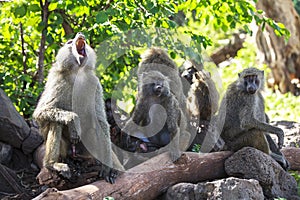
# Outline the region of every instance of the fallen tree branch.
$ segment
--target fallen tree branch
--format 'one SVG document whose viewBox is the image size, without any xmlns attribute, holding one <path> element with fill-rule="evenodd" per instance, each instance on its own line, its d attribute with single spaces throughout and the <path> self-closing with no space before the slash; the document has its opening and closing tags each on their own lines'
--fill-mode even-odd
<svg viewBox="0 0 300 200">
<path fill-rule="evenodd" d="M 241 34 L 240 33 L 236 33 L 232 35 L 234 35 L 234 39 L 230 41 L 230 43 L 225 46 L 217 51 L 210 56 L 214 63 L 217 65 L 224 61 L 228 60 L 230 58 L 234 58 L 237 54 L 237 53 L 243 46 L 244 40 L 245 42 L 245 37 L 240 37 Z"/>
<path fill-rule="evenodd" d="M 117 178 L 116 184 L 110 184 L 104 181 L 104 180 L 69 190 L 59 191 L 51 187 L 33 200 L 50 200 L 55 199 L 59 200 L 88 199 L 102 199 L 108 196 L 114 197 L 116 199 L 129 199 L 133 200 L 138 199 L 154 199 L 165 192 L 167 188 L 177 183 L 184 182 L 195 183 L 210 180 L 223 178 L 227 176 L 224 170 L 224 162 L 228 157 L 232 155 L 232 152 L 225 151 L 219 152 L 202 154 L 190 152 L 185 152 L 183 155 L 175 164 L 171 162 L 168 153 L 161 154 L 125 172 Z M 289 147 L 282 150 L 287 159 L 291 164 L 291 170 L 300 170 L 300 148 L 293 148 Z"/>
<path fill-rule="evenodd" d="M 36 200 L 61 199 L 67 200 L 70 199 L 102 199 L 108 196 L 114 197 L 116 199 L 153 199 L 160 195 L 169 187 L 180 182 L 188 182 L 195 183 L 207 180 L 217 179 L 226 177 L 226 174 L 224 170 L 224 162 L 233 152 L 220 152 L 205 154 L 201 154 L 189 152 L 185 152 L 183 155 L 175 164 L 171 162 L 168 153 L 161 154 L 127 171 L 118 177 L 115 184 L 110 184 L 104 181 L 98 181 L 88 185 L 64 191 L 58 191 L 50 188 L 34 199 Z"/>
</svg>

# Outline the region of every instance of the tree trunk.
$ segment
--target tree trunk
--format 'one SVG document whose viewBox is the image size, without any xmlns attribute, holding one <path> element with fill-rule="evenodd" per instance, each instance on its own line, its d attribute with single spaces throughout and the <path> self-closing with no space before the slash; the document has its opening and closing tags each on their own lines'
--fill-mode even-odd
<svg viewBox="0 0 300 200">
<path fill-rule="evenodd" d="M 44 68 L 45 50 L 46 42 L 48 23 L 49 9 L 50 1 L 46 0 L 45 1 L 44 5 L 42 1 L 40 1 L 40 6 L 42 10 L 42 21 L 44 25 L 42 32 L 40 45 L 39 48 L 39 53 L 37 67 L 38 65 L 38 81 L 40 85 L 44 80 Z"/>
<path fill-rule="evenodd" d="M 104 181 L 98 181 L 88 185 L 64 191 L 58 191 L 52 188 L 49 189 L 35 198 L 35 200 L 58 199 L 69 200 L 80 199 L 102 199 L 108 196 L 114 197 L 116 199 L 127 199 L 136 200 L 140 199 L 145 200 L 150 199 L 154 199 L 160 195 L 171 186 L 177 183 L 184 182 L 188 182 L 195 183 L 207 180 L 219 179 L 226 177 L 224 166 L 224 162 L 233 152 L 223 151 L 225 152 L 221 152 L 201 154 L 189 152 L 185 152 L 181 158 L 174 164 L 170 159 L 168 153 L 161 154 L 127 171 L 118 177 L 115 184 L 111 184 Z"/>
<path fill-rule="evenodd" d="M 256 37 L 257 45 L 260 50 L 264 55 L 264 62 L 271 68 L 272 72 L 271 77 L 269 77 L 267 82 L 274 90 L 278 87 L 281 93 L 291 92 L 295 95 L 300 95 L 300 81 L 299 83 L 300 75 L 300 20 L 298 15 L 291 0 L 259 0 L 257 4 L 257 9 L 261 9 L 265 12 L 266 16 L 278 22 L 283 23 L 290 32 L 291 36 L 286 44 L 284 37 L 280 37 L 276 36 L 273 29 L 267 25 L 265 30 L 263 32 L 259 29 Z"/>
</svg>

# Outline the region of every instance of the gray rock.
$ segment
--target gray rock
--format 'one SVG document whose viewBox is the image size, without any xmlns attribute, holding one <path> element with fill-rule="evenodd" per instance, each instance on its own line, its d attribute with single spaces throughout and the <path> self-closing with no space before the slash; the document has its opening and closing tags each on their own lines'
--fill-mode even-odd
<svg viewBox="0 0 300 200">
<path fill-rule="evenodd" d="M 249 180 L 230 177 L 230 178 L 223 179 L 211 182 L 201 183 L 196 184 L 186 183 L 180 183 L 173 186 L 169 188 L 164 198 L 166 200 L 215 200 L 219 199 L 226 200 L 240 200 L 244 199 L 263 200 L 264 198 L 263 192 L 261 187 L 257 181 L 252 179 Z"/>
<path fill-rule="evenodd" d="M 26 155 L 32 153 L 38 146 L 42 144 L 43 140 L 42 136 L 39 133 L 38 129 L 34 127 L 30 128 L 24 119 L 16 110 L 10 99 L 6 95 L 3 90 L 0 89 L 0 103 L 1 101 L 0 108 L 0 141 L 12 146 L 13 147 L 22 150 Z"/>
<path fill-rule="evenodd" d="M 270 199 L 277 198 L 281 197 L 289 199 L 294 198 L 297 194 L 297 184 L 294 178 L 290 174 L 283 170 L 281 166 L 274 160 L 268 155 L 260 151 L 250 147 L 245 147 L 234 154 L 225 161 L 225 170 L 228 175 L 240 178 L 251 179 L 258 180 L 263 189 L 265 197 Z"/>
<path fill-rule="evenodd" d="M 6 165 L 11 161 L 12 155 L 12 151 L 13 151 L 11 146 L 7 144 L 0 142 L 0 164 L 2 164 Z"/>
<path fill-rule="evenodd" d="M 20 148 L 24 139 L 28 137 L 30 133 L 30 128 L 27 124 L 25 120 L 23 118 L 16 110 L 10 99 L 7 96 L 1 88 L 0 91 L 0 103 L 1 101 L 0 108 L 0 141 L 12 145 L 13 147 Z"/>
</svg>

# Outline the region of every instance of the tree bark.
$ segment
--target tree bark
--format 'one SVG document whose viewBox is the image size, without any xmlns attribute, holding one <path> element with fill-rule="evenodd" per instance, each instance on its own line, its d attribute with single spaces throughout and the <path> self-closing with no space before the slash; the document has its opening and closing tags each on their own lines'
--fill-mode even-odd
<svg viewBox="0 0 300 200">
<path fill-rule="evenodd" d="M 216 65 L 220 64 L 220 63 L 236 56 L 238 51 L 242 48 L 246 37 L 243 37 L 244 34 L 242 33 L 237 33 L 233 34 L 234 38 L 229 42 L 229 44 L 220 49 L 216 52 L 215 52 L 210 56 L 213 61 Z"/>
<path fill-rule="evenodd" d="M 42 10 L 42 22 L 44 25 L 42 32 L 40 45 L 39 47 L 39 51 L 38 64 L 37 62 L 38 68 L 38 82 L 41 84 L 44 80 L 44 68 L 45 50 L 46 40 L 48 23 L 49 9 L 50 2 L 47 0 L 45 0 L 45 3 L 43 4 L 42 0 L 40 0 L 40 6 Z"/>
<path fill-rule="evenodd" d="M 36 200 L 47 199 L 65 199 L 63 200 L 72 199 L 102 199 L 108 196 L 114 197 L 116 199 L 129 199 L 133 200 L 138 199 L 154 199 L 163 193 L 169 187 L 177 183 L 184 182 L 188 182 L 195 183 L 207 180 L 218 179 L 226 177 L 226 174 L 224 170 L 224 162 L 233 152 L 220 152 L 205 154 L 201 154 L 189 152 L 185 152 L 181 158 L 174 164 L 170 159 L 168 153 L 161 154 L 127 171 L 118 177 L 115 184 L 110 184 L 104 181 L 98 181 L 91 184 L 73 189 L 62 191 L 58 191 L 54 189 L 49 189 L 34 199 Z"/>
<path fill-rule="evenodd" d="M 267 17 L 271 18 L 277 22 L 283 23 L 290 32 L 291 36 L 286 44 L 284 37 L 279 37 L 274 33 L 274 29 L 267 25 L 265 31 L 258 30 L 256 37 L 257 46 L 264 56 L 264 62 L 271 68 L 272 72 L 271 77 L 268 78 L 268 85 L 274 89 L 278 87 L 278 88 L 282 93 L 291 92 L 295 95 L 300 95 L 300 81 L 299 83 L 300 75 L 300 20 L 298 15 L 291 0 L 260 0 L 256 5 L 258 9 L 265 11 Z"/>
</svg>

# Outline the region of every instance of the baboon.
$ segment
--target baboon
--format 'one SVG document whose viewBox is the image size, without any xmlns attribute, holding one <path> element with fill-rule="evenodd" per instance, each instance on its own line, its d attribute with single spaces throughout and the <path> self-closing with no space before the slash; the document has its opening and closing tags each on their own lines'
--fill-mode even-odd
<svg viewBox="0 0 300 200">
<path fill-rule="evenodd" d="M 187 97 L 187 112 L 189 116 L 195 117 L 200 120 L 204 120 L 209 121 L 213 115 L 217 112 L 218 108 L 219 98 L 219 94 L 212 79 L 211 78 L 210 73 L 203 70 L 199 71 L 193 66 L 188 67 L 181 75 L 191 84 Z"/>
<path fill-rule="evenodd" d="M 186 122 L 183 122 L 184 116 L 177 99 L 172 93 L 170 89 L 170 80 L 164 75 L 158 71 L 154 70 L 152 71 L 144 72 L 139 75 L 138 98 L 136 106 L 129 121 L 126 124 L 123 130 L 140 139 L 152 147 L 157 147 L 154 149 L 158 149 L 166 145 L 171 142 L 170 151 L 172 160 L 175 161 L 180 157 L 180 151 L 179 142 L 181 129 L 184 128 Z"/>
<path fill-rule="evenodd" d="M 225 145 L 228 150 L 236 151 L 247 146 L 253 147 L 270 155 L 286 169 L 288 167 L 288 163 L 279 150 L 283 147 L 284 134 L 283 130 L 277 127 L 275 127 L 267 123 L 265 111 L 264 100 L 261 91 L 263 89 L 264 81 L 264 72 L 255 68 L 247 68 L 237 75 L 240 77 L 229 86 L 221 103 L 218 118 L 218 125 L 222 126 L 221 120 L 225 122 L 221 134 L 221 138 L 225 141 Z M 278 147 L 268 134 L 269 133 L 276 134 L 278 138 Z"/>
<path fill-rule="evenodd" d="M 98 79 L 94 74 L 96 59 L 96 55 L 93 49 L 86 43 L 85 36 L 81 33 L 77 33 L 74 39 L 67 42 L 58 52 L 56 58 L 56 62 L 50 70 L 44 92 L 43 92 L 33 115 L 39 124 L 43 136 L 45 140 L 46 151 L 43 161 L 44 167 L 58 172 L 63 176 L 67 178 L 71 176 L 70 170 L 67 164 L 60 162 L 60 160 L 66 158 L 68 150 L 72 147 L 74 152 L 74 147 L 80 140 L 89 145 L 84 145 L 87 149 L 95 147 L 95 151 L 98 151 L 97 147 L 100 146 L 102 167 L 100 174 L 109 182 L 114 183 L 116 176 L 116 171 L 111 168 L 113 163 L 112 152 L 111 148 L 109 128 L 105 112 L 102 90 L 102 87 Z M 86 89 L 78 88 L 83 85 Z M 80 106 L 75 103 L 80 102 Z M 90 106 L 88 111 L 87 106 Z M 97 161 L 100 158 L 96 157 Z"/>
<path fill-rule="evenodd" d="M 201 65 L 189 60 L 184 62 L 183 66 L 185 70 L 181 73 L 181 77 L 185 79 L 183 82 L 185 83 L 185 91 L 187 91 L 187 115 L 189 119 L 189 130 L 192 130 L 197 133 L 194 138 L 188 150 L 192 150 L 195 144 L 202 144 L 207 135 L 211 122 L 212 117 L 215 115 L 218 109 L 219 99 L 219 94 L 213 81 L 211 78 L 210 73 L 204 70 L 202 65 Z M 215 151 L 219 151 L 219 146 L 216 146 L 212 149 Z"/>
<path fill-rule="evenodd" d="M 170 90 L 176 97 L 179 102 L 181 106 L 185 105 L 185 96 L 183 92 L 183 89 L 179 72 L 178 68 L 174 61 L 168 56 L 167 52 L 166 52 L 160 48 L 156 47 L 152 47 L 152 48 L 146 50 L 141 56 L 142 60 L 139 64 L 138 70 L 137 72 L 138 76 L 145 72 L 152 71 L 158 71 L 168 78 L 170 81 Z"/>
</svg>

